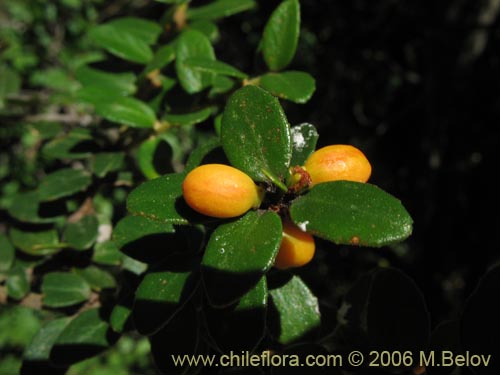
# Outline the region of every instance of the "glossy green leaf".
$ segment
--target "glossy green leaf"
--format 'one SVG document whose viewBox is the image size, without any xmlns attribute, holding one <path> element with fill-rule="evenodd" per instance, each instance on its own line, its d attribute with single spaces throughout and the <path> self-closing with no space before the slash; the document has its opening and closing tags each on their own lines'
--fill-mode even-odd
<svg viewBox="0 0 500 375">
<path fill-rule="evenodd" d="M 139 18 L 128 17 L 114 20 L 107 23 L 96 26 L 90 30 L 90 36 L 95 43 L 109 52 L 119 57 L 133 62 L 145 64 L 152 59 L 153 53 L 149 45 L 153 44 L 161 33 L 161 28 L 157 23 Z"/>
<path fill-rule="evenodd" d="M 215 20 L 233 15 L 245 11 L 252 9 L 256 6 L 256 2 L 253 0 L 216 0 L 206 5 L 197 7 L 189 7 L 187 14 L 188 19 L 194 20 L 198 20 L 202 19 L 207 20 Z"/>
<path fill-rule="evenodd" d="M 154 163 L 154 159 L 155 153 L 159 143 L 162 141 L 159 137 L 150 137 L 141 143 L 138 149 L 136 154 L 136 158 L 139 168 L 146 178 L 151 179 L 156 178 L 161 176 L 156 170 Z"/>
<path fill-rule="evenodd" d="M 272 298 L 273 304 L 279 317 L 279 334 L 277 338 L 280 343 L 285 344 L 289 344 L 299 340 L 319 327 L 321 320 L 319 309 L 318 300 L 299 276 L 292 276 L 287 282 L 274 289 L 269 292 Z"/>
<path fill-rule="evenodd" d="M 109 240 L 103 242 L 97 243 L 94 248 L 92 259 L 93 262 L 104 265 L 113 265 L 115 266 L 120 264 L 124 255 L 119 251 L 118 247 L 114 241 Z"/>
<path fill-rule="evenodd" d="M 45 275 L 42 282 L 41 290 L 43 294 L 43 304 L 48 307 L 52 307 L 57 308 L 70 306 L 84 302 L 89 298 L 91 291 L 90 286 L 84 278 L 76 274 L 65 272 L 52 272 Z"/>
<path fill-rule="evenodd" d="M 175 60 L 175 54 L 176 48 L 174 43 L 170 43 L 163 46 L 158 49 L 155 53 L 152 60 L 148 64 L 145 69 L 145 72 L 148 73 L 156 69 L 160 70 L 162 69 Z"/>
<path fill-rule="evenodd" d="M 57 137 L 45 145 L 42 149 L 43 156 L 48 159 L 76 159 L 85 158 L 91 155 L 91 151 L 83 151 L 75 152 L 74 149 L 83 142 L 92 140 L 92 136 L 89 129 L 81 128 L 76 128 L 65 134 Z"/>
<path fill-rule="evenodd" d="M 187 30 L 182 33 L 178 39 L 176 46 L 176 70 L 181 85 L 188 94 L 196 93 L 201 91 L 212 84 L 213 74 L 193 69 L 186 65 L 186 60 L 192 58 L 201 58 L 211 60 L 215 60 L 215 55 L 210 41 L 205 35 L 198 31 L 194 30 Z"/>
<path fill-rule="evenodd" d="M 228 92 L 235 87 L 236 81 L 226 76 L 217 75 L 216 77 L 215 75 L 213 82 L 212 87 L 209 92 L 209 97 L 211 98 L 216 96 L 220 94 L 224 94 Z"/>
<path fill-rule="evenodd" d="M 218 40 L 220 35 L 219 32 L 219 28 L 218 30 L 217 24 L 209 20 L 205 20 L 201 20 L 192 22 L 187 26 L 189 29 L 193 29 L 198 31 L 202 33 L 208 37 L 211 42 L 214 42 Z"/>
<path fill-rule="evenodd" d="M 184 114 L 175 114 L 169 113 L 165 114 L 163 118 L 172 126 L 189 126 L 201 123 L 210 117 L 214 110 L 212 106 L 198 111 Z"/>
<path fill-rule="evenodd" d="M 41 256 L 53 254 L 59 251 L 64 245 L 60 244 L 57 231 L 52 229 L 48 230 L 32 232 L 19 230 L 15 228 L 11 228 L 9 234 L 13 245 L 21 251 L 30 255 Z"/>
<path fill-rule="evenodd" d="M 130 97 L 120 97 L 116 96 L 94 103 L 95 112 L 99 115 L 112 122 L 127 125 L 131 127 L 144 128 L 152 128 L 154 124 L 157 120 L 156 115 L 150 106 L 140 100 Z"/>
<path fill-rule="evenodd" d="M 20 300 L 26 296 L 30 289 L 30 285 L 27 272 L 25 268 L 18 265 L 15 265 L 8 271 L 6 284 L 7 288 L 7 292 L 9 297 L 15 300 Z"/>
<path fill-rule="evenodd" d="M 283 69 L 290 63 L 294 56 L 297 47 L 300 30 L 300 6 L 298 0 L 285 0 L 275 9 L 265 27 L 262 42 L 262 51 L 264 59 L 269 69 L 275 71 Z"/>
<path fill-rule="evenodd" d="M 401 241 L 408 237 L 412 231 L 412 220 L 408 213 L 399 200 L 374 185 L 348 181 L 335 181 L 317 184 L 306 194 L 293 201 L 290 212 L 293 221 L 302 229 L 338 244 L 345 244 L 378 247 Z"/>
<path fill-rule="evenodd" d="M 281 218 L 273 212 L 264 212 L 251 211 L 235 221 L 220 225 L 212 234 L 206 248 L 202 263 L 202 273 L 207 295 L 211 304 L 215 306 L 224 306 L 235 302 L 255 286 L 260 279 L 271 267 L 277 254 L 281 242 L 282 232 Z"/>
<path fill-rule="evenodd" d="M 53 201 L 85 190 L 91 183 L 91 178 L 87 171 L 69 168 L 61 169 L 46 176 L 40 183 L 37 190 L 40 201 Z"/>
<path fill-rule="evenodd" d="M 287 176 L 291 155 L 291 144 L 289 124 L 278 100 L 266 91 L 254 86 L 245 86 L 234 93 L 229 99 L 222 118 L 221 139 L 224 150 L 232 165 L 246 173 L 256 181 L 269 181 L 271 176 L 276 179 L 282 180 Z"/>
<path fill-rule="evenodd" d="M 114 331 L 119 333 L 124 331 L 132 313 L 132 309 L 130 307 L 119 304 L 114 306 L 114 307 L 111 313 L 110 320 L 110 326 Z"/>
<path fill-rule="evenodd" d="M 123 152 L 102 152 L 94 154 L 91 160 L 91 164 L 93 172 L 96 176 L 101 178 L 105 177 L 108 173 L 116 171 L 122 168 L 124 163 L 125 155 Z"/>
<path fill-rule="evenodd" d="M 182 184 L 185 174 L 168 174 L 158 178 L 145 182 L 132 191 L 127 198 L 127 208 L 130 213 L 146 217 L 155 220 L 175 224 L 188 224 L 190 216 L 194 213 L 189 210 L 182 197 Z"/>
<path fill-rule="evenodd" d="M 75 273 L 83 278 L 90 286 L 94 290 L 99 291 L 103 289 L 116 288 L 116 281 L 112 274 L 107 271 L 92 265 L 84 268 L 78 268 L 72 269 Z"/>
<path fill-rule="evenodd" d="M 72 320 L 68 324 L 58 337 L 50 353 L 50 361 L 57 365 L 69 365 L 87 358 L 92 357 L 105 350 L 116 341 L 117 336 L 112 334 L 108 324 L 101 315 L 99 309 L 90 309 L 81 313 Z"/>
<path fill-rule="evenodd" d="M 192 276 L 191 268 L 172 271 L 162 271 L 147 273 L 136 291 L 133 311 L 133 315 L 136 329 L 143 335 L 150 335 L 156 332 L 168 323 L 189 299 L 194 291 L 194 284 L 191 282 Z"/>
<path fill-rule="evenodd" d="M 317 142 L 319 135 L 314 125 L 307 123 L 303 123 L 298 125 L 291 128 L 292 150 L 292 157 L 290 165 L 293 166 L 303 166 L 305 162 L 311 154 L 315 151 Z"/>
<path fill-rule="evenodd" d="M 15 250 L 8 237 L 4 234 L 0 233 L 0 273 L 8 271 L 12 266 L 14 262 L 15 258 Z"/>
<path fill-rule="evenodd" d="M 91 247 L 96 240 L 98 235 L 98 222 L 96 217 L 91 215 L 87 215 L 82 218 L 76 222 L 71 222 L 67 224 L 63 232 L 62 237 L 64 242 L 70 247 L 76 250 L 85 250 Z"/>
<path fill-rule="evenodd" d="M 48 361 L 52 347 L 61 333 L 69 323 L 71 319 L 67 317 L 51 320 L 48 322 L 38 331 L 24 351 L 23 360 L 28 361 Z"/>
<path fill-rule="evenodd" d="M 264 335 L 266 324 L 267 298 L 267 287 L 266 278 L 262 277 L 255 287 L 242 297 L 236 304 L 223 309 L 218 309 L 207 306 L 204 310 L 208 330 L 211 337 L 222 352 L 228 352 L 232 350 L 236 352 L 247 351 L 252 352 Z"/>
<path fill-rule="evenodd" d="M 123 269 L 128 271 L 138 276 L 142 275 L 146 270 L 147 270 L 148 266 L 147 264 L 136 260 L 128 256 L 124 256 L 122 266 Z"/>
<path fill-rule="evenodd" d="M 93 86 L 111 95 L 120 95 L 125 96 L 134 94 L 137 90 L 135 83 L 136 78 L 134 74 L 130 72 L 122 73 L 112 73 L 99 70 L 86 66 L 82 66 L 75 73 L 77 80 L 84 86 Z"/>
<path fill-rule="evenodd" d="M 184 61 L 185 65 L 190 68 L 196 71 L 211 73 L 218 75 L 222 75 L 232 77 L 243 79 L 247 77 L 247 74 L 228 64 L 221 61 L 211 59 L 207 58 L 193 57 L 194 58 L 189 58 Z"/>
<path fill-rule="evenodd" d="M 307 73 L 298 71 L 286 71 L 288 72 L 276 73 L 269 73 L 262 76 L 261 77 L 259 82 L 261 87 L 267 90 L 277 97 L 301 104 L 306 103 L 312 96 L 315 90 L 315 81 L 313 77 Z"/>
<path fill-rule="evenodd" d="M 209 140 L 208 140 L 195 148 L 191 153 L 186 163 L 184 172 L 187 173 L 201 164 L 206 157 L 213 151 L 220 147 L 221 145 L 219 138 L 214 138 Z"/>
</svg>

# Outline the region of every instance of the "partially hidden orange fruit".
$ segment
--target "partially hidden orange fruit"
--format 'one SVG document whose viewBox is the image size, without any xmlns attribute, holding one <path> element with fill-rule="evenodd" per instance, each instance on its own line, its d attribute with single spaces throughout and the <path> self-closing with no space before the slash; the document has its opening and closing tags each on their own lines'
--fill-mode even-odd
<svg viewBox="0 0 500 375">
<path fill-rule="evenodd" d="M 315 253 L 315 242 L 312 235 L 302 230 L 292 223 L 287 221 L 283 223 L 283 235 L 282 240 L 278 254 L 275 260 L 274 266 L 279 269 L 285 269 L 303 266 L 311 261 Z"/>
</svg>

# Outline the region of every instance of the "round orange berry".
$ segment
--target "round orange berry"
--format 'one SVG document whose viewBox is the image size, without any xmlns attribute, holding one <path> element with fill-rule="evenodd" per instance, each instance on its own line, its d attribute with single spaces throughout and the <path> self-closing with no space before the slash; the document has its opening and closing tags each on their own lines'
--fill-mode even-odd
<svg viewBox="0 0 500 375">
<path fill-rule="evenodd" d="M 283 222 L 283 233 L 282 240 L 278 254 L 275 260 L 274 266 L 279 269 L 285 269 L 303 266 L 311 261 L 315 253 L 315 243 L 312 235 L 303 231 L 292 223 L 290 222 Z"/>
</svg>

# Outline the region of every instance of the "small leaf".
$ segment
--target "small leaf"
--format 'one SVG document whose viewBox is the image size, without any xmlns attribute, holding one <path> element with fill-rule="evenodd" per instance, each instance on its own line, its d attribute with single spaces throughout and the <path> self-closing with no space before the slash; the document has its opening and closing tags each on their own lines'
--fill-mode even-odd
<svg viewBox="0 0 500 375">
<path fill-rule="evenodd" d="M 50 353 L 50 361 L 57 365 L 69 365 L 78 362 L 87 358 L 95 356 L 105 350 L 116 341 L 117 336 L 111 334 L 108 323 L 101 317 L 98 309 L 90 309 L 81 313 L 72 320 L 68 324 L 58 337 Z"/>
<path fill-rule="evenodd" d="M 18 265 L 15 265 L 8 271 L 6 284 L 7 288 L 7 292 L 9 297 L 15 300 L 20 300 L 26 296 L 30 289 L 30 284 L 27 273 L 25 268 Z"/>
<path fill-rule="evenodd" d="M 53 201 L 63 197 L 69 196 L 84 190 L 91 184 L 91 178 L 86 171 L 69 168 L 61 169 L 46 176 L 40 183 L 38 187 L 38 194 L 40 201 Z"/>
<path fill-rule="evenodd" d="M 128 321 L 132 313 L 132 309 L 130 307 L 119 304 L 114 306 L 114 307 L 111 313 L 110 320 L 110 324 L 112 329 L 116 332 L 120 333 L 124 331 Z"/>
<path fill-rule="evenodd" d="M 254 86 L 245 86 L 237 91 L 230 97 L 222 118 L 221 139 L 224 150 L 232 165 L 246 173 L 256 181 L 269 182 L 269 174 L 281 180 L 287 176 L 291 155 L 291 145 L 289 125 L 285 115 L 277 99 L 264 90 Z"/>
<path fill-rule="evenodd" d="M 150 137 L 141 143 L 137 151 L 136 155 L 136 159 L 140 169 L 144 176 L 149 179 L 154 179 L 161 176 L 156 170 L 154 164 L 155 154 L 159 144 L 162 140 L 158 137 Z"/>
<path fill-rule="evenodd" d="M 334 181 L 319 184 L 313 187 L 309 192 L 293 201 L 290 210 L 292 220 L 300 227 L 313 234 L 331 241 L 337 244 L 345 244 L 378 247 L 401 241 L 408 237 L 412 231 L 412 220 L 400 201 L 374 185 L 349 181 Z"/>
<path fill-rule="evenodd" d="M 89 129 L 75 128 L 68 133 L 58 137 L 47 143 L 42 149 L 43 157 L 49 159 L 78 159 L 85 158 L 91 155 L 91 151 L 85 151 L 75 152 L 74 149 L 80 144 L 86 141 L 89 141 L 93 139 Z"/>
<path fill-rule="evenodd" d="M 286 67 L 294 57 L 298 41 L 300 30 L 300 6 L 298 0 L 285 0 L 275 9 L 265 27 L 262 42 L 262 50 L 264 59 L 268 67 L 274 71 L 280 70 Z"/>
<path fill-rule="evenodd" d="M 136 78 L 134 74 L 130 72 L 122 73 L 112 73 L 99 70 L 86 66 L 81 66 L 75 73 L 77 79 L 84 87 L 93 86 L 111 95 L 118 95 L 125 96 L 134 94 L 137 90 L 135 83 Z"/>
<path fill-rule="evenodd" d="M 11 94 L 17 93 L 20 90 L 22 81 L 20 77 L 17 72 L 7 66 L 2 64 L 0 67 L 0 102 L 4 98 Z"/>
<path fill-rule="evenodd" d="M 236 84 L 234 80 L 225 76 L 224 76 L 219 75 L 215 76 L 208 96 L 211 98 L 216 96 L 220 94 L 224 94 L 228 92 L 232 89 L 234 88 L 235 84 Z"/>
<path fill-rule="evenodd" d="M 200 21 L 195 21 L 190 23 L 187 27 L 198 31 L 207 36 L 211 42 L 214 42 L 218 40 L 220 35 L 218 29 L 217 24 L 211 21 L 207 20 L 198 20 Z"/>
<path fill-rule="evenodd" d="M 192 7 L 189 8 L 187 14 L 188 19 L 195 20 L 215 20 L 233 15 L 247 10 L 252 9 L 256 6 L 256 2 L 253 0 L 217 0 L 206 5 L 194 8 Z"/>
<path fill-rule="evenodd" d="M 196 71 L 211 73 L 218 75 L 233 77 L 243 79 L 247 77 L 247 74 L 230 65 L 223 62 L 206 58 L 195 57 L 191 58 L 187 58 L 184 63 L 188 67 Z"/>
<path fill-rule="evenodd" d="M 213 78 L 213 74 L 195 70 L 186 65 L 186 60 L 190 58 L 202 58 L 210 60 L 215 60 L 215 55 L 209 39 L 199 31 L 193 30 L 187 30 L 182 33 L 178 39 L 176 53 L 176 70 L 181 85 L 187 93 L 191 94 L 199 92 L 211 85 Z"/>
<path fill-rule="evenodd" d="M 176 48 L 174 43 L 170 43 L 165 45 L 161 47 L 156 51 L 152 60 L 148 64 L 145 69 L 145 72 L 148 73 L 154 70 L 160 70 L 162 69 L 175 60 L 175 50 Z"/>
<path fill-rule="evenodd" d="M 254 287 L 261 278 L 272 266 L 281 242 L 282 233 L 281 218 L 273 212 L 262 212 L 251 211 L 242 217 L 235 221 L 220 225 L 212 234 L 206 248 L 202 263 L 202 273 L 208 299 L 213 306 L 226 306 L 236 301 Z"/>
<path fill-rule="evenodd" d="M 292 148 L 292 157 L 290 165 L 293 166 L 303 166 L 309 156 L 315 151 L 316 147 L 317 141 L 319 137 L 318 133 L 314 125 L 307 123 L 303 123 L 298 125 L 291 128 Z"/>
<path fill-rule="evenodd" d="M 96 240 L 98 235 L 98 222 L 96 216 L 87 215 L 78 221 L 68 223 L 65 228 L 63 234 L 63 241 L 68 244 L 68 246 L 76 250 L 85 250 L 91 247 Z"/>
<path fill-rule="evenodd" d="M 279 319 L 278 341 L 283 344 L 289 344 L 297 341 L 309 334 L 318 328 L 321 320 L 318 303 L 317 299 L 304 282 L 297 276 L 292 276 L 288 281 L 276 288 L 270 290 L 270 294 Z"/>
<path fill-rule="evenodd" d="M 213 106 L 194 112 L 183 114 L 178 114 L 166 113 L 163 118 L 172 126 L 189 126 L 201 123 L 210 117 L 214 110 Z"/>
<path fill-rule="evenodd" d="M 52 223 L 62 218 L 62 216 L 52 217 L 40 217 L 38 211 L 39 213 L 39 195 L 37 191 L 29 191 L 31 192 L 18 193 L 13 196 L 12 201 L 8 208 L 8 213 L 14 218 L 22 222 L 35 223 Z"/>
<path fill-rule="evenodd" d="M 113 265 L 115 266 L 120 264 L 122 260 L 123 255 L 119 250 L 115 242 L 110 240 L 95 244 L 92 260 L 93 262 L 104 265 Z"/>
<path fill-rule="evenodd" d="M 94 105 L 95 112 L 109 121 L 127 125 L 132 127 L 143 128 L 152 128 L 154 124 L 157 120 L 156 115 L 150 106 L 140 100 L 130 97 L 117 97 L 108 98 L 92 104 Z"/>
<path fill-rule="evenodd" d="M 301 104 L 306 103 L 311 97 L 315 90 L 315 79 L 307 73 L 296 71 L 286 71 L 288 72 L 276 73 L 269 73 L 262 76 L 261 77 L 259 82 L 261 87 L 267 90 L 277 97 Z"/>
<path fill-rule="evenodd" d="M 213 138 L 197 146 L 191 153 L 186 163 L 184 172 L 187 173 L 201 164 L 206 157 L 213 151 L 221 146 L 219 138 Z"/>
<path fill-rule="evenodd" d="M 0 273 L 8 271 L 12 266 L 14 262 L 15 258 L 15 250 L 8 237 L 0 232 Z"/>
<path fill-rule="evenodd" d="M 80 276 L 90 285 L 93 290 L 99 291 L 103 289 L 116 288 L 116 281 L 112 274 L 102 269 L 95 266 L 89 266 L 85 268 L 75 268 L 74 273 Z"/>
<path fill-rule="evenodd" d="M 91 291 L 89 284 L 81 276 L 66 272 L 52 272 L 45 275 L 43 279 L 41 288 L 43 295 L 43 304 L 48 307 L 52 307 L 57 308 L 71 306 L 85 301 L 89 298 Z"/>
<path fill-rule="evenodd" d="M 52 320 L 47 323 L 38 331 L 24 351 L 23 360 L 37 362 L 49 360 L 50 352 L 58 337 L 71 320 L 69 317 L 65 317 Z"/>
<path fill-rule="evenodd" d="M 108 173 L 116 171 L 122 168 L 123 166 L 125 155 L 123 152 L 102 152 L 94 154 L 92 161 L 92 169 L 94 173 L 97 177 L 101 178 L 105 177 Z"/>
<path fill-rule="evenodd" d="M 43 256 L 53 254 L 59 251 L 64 246 L 58 242 L 59 240 L 57 231 L 53 229 L 44 231 L 30 232 L 19 230 L 15 228 L 11 228 L 9 234 L 13 245 L 21 251 L 30 255 L 39 256 Z"/>
</svg>

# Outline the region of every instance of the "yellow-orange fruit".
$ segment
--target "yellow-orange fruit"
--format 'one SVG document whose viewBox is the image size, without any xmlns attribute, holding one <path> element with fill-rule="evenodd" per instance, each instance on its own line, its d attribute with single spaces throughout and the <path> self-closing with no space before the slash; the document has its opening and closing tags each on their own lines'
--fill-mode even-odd
<svg viewBox="0 0 500 375">
<path fill-rule="evenodd" d="M 304 165 L 312 180 L 312 185 L 318 184 L 324 182 L 339 180 L 346 180 L 360 182 L 367 182 L 371 174 L 371 166 L 365 155 L 358 149 L 350 145 L 330 145 L 317 150 L 309 157 Z"/>
<path fill-rule="evenodd" d="M 315 243 L 312 235 L 300 229 L 292 223 L 288 222 L 283 222 L 283 235 L 282 240 L 278 254 L 275 260 L 274 266 L 279 269 L 285 269 L 303 266 L 311 261 L 315 253 Z"/>
<path fill-rule="evenodd" d="M 189 172 L 185 178 L 182 186 L 184 199 L 190 207 L 196 211 L 205 215 L 220 218 L 229 218 L 239 216 L 243 214 L 252 208 L 256 208 L 260 205 L 262 198 L 262 194 L 260 189 L 248 175 L 233 167 L 221 164 L 206 164 L 198 167 Z"/>
</svg>

